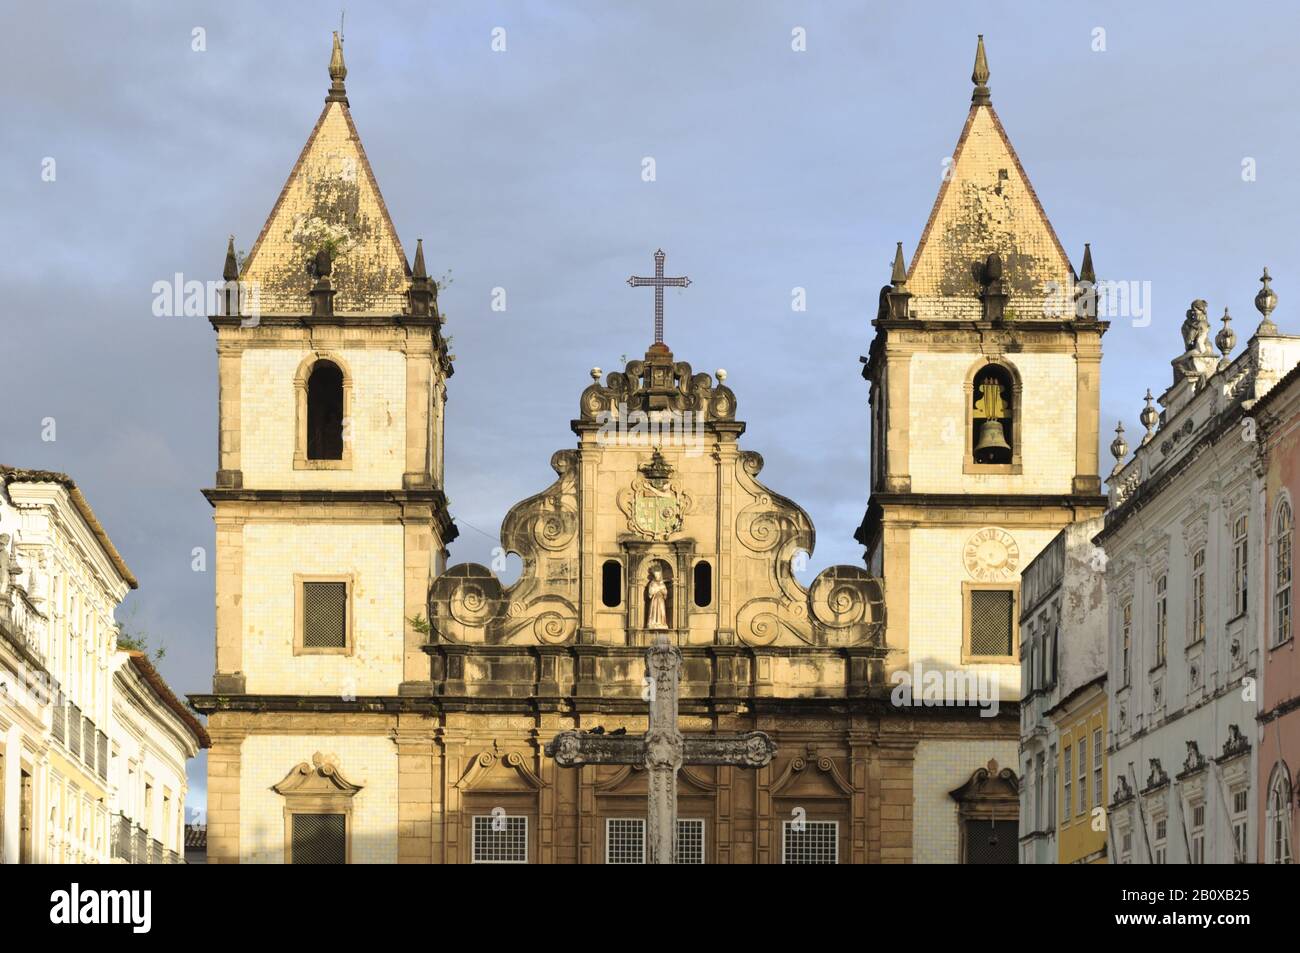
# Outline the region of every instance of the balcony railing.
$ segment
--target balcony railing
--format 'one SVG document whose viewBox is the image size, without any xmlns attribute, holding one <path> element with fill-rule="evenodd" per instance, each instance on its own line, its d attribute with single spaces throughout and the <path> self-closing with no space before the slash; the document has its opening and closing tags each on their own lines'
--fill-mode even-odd
<svg viewBox="0 0 1300 953">
<path fill-rule="evenodd" d="M 16 585 L 10 585 L 7 591 L 0 594 L 0 630 L 4 630 L 8 635 L 45 665 L 45 654 L 42 647 L 43 637 L 48 631 L 48 618 L 31 601 L 24 589 Z"/>
<path fill-rule="evenodd" d="M 120 814 L 114 814 L 111 820 L 111 855 L 114 860 L 121 860 L 129 863 L 133 863 L 132 848 L 132 825 L 128 818 Z"/>
<path fill-rule="evenodd" d="M 146 830 L 138 825 L 133 825 L 133 863 L 141 864 L 148 863 L 148 845 L 149 841 Z"/>
</svg>

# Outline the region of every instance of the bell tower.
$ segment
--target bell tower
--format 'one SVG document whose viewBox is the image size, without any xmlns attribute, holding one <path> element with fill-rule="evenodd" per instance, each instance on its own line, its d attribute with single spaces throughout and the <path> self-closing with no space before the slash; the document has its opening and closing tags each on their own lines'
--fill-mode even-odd
<svg viewBox="0 0 1300 953">
<path fill-rule="evenodd" d="M 970 110 L 909 267 L 898 243 L 889 284 L 881 290 L 875 333 L 862 373 L 871 386 L 871 495 L 858 534 L 870 573 L 886 579 L 888 671 L 895 680 L 936 672 L 975 675 L 997 686 L 1002 716 L 987 718 L 947 695 L 935 718 L 920 720 L 915 755 L 917 830 L 941 830 L 937 840 L 915 844 L 914 861 L 954 862 L 962 849 L 955 801 L 947 795 L 991 759 L 1017 764 L 1016 702 L 1019 697 L 1019 572 L 1066 524 L 1103 513 L 1098 457 L 1101 339 L 1108 325 L 1097 317 L 1092 255 L 1087 247 L 1076 275 L 992 105 L 983 37 L 977 45 Z"/>
<path fill-rule="evenodd" d="M 275 785 L 295 763 L 331 765 L 322 777 L 355 777 L 359 785 L 348 809 L 348 849 L 356 860 L 392 862 L 398 858 L 397 805 L 413 795 L 398 780 L 389 716 L 411 685 L 428 683 L 423 633 L 411 626 L 426 613 L 427 593 L 455 534 L 443 488 L 443 424 L 447 381 L 452 372 L 433 280 L 428 276 L 422 242 L 409 265 L 350 112 L 341 39 L 336 32 L 328 69 L 330 83 L 323 108 L 246 260 L 239 262 L 233 237 L 227 248 L 223 313 L 214 315 L 219 373 L 219 460 L 214 486 L 204 491 L 214 510 L 216 534 L 216 663 L 212 696 L 196 696 L 196 705 L 210 715 L 210 855 L 214 862 L 286 861 L 300 839 L 301 857 L 313 842 L 306 821 L 280 837 L 250 841 L 247 831 L 281 829 L 295 802 Z"/>
</svg>

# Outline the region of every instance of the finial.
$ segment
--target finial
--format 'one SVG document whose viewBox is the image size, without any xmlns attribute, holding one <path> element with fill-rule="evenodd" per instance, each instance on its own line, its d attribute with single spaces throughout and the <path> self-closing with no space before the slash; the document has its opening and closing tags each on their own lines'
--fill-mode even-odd
<svg viewBox="0 0 1300 953">
<path fill-rule="evenodd" d="M 1257 310 L 1262 314 L 1263 318 L 1256 332 L 1256 336 L 1278 336 L 1278 328 L 1271 320 L 1270 316 L 1277 303 L 1277 295 L 1270 286 L 1271 277 L 1266 266 L 1260 279 L 1263 286 L 1254 299 Z"/>
<path fill-rule="evenodd" d="M 1148 387 L 1145 396 L 1146 407 L 1141 411 L 1140 420 L 1147 431 L 1141 443 L 1145 445 L 1154 437 L 1156 426 L 1159 420 L 1159 414 L 1152 404 L 1153 397 Z"/>
<path fill-rule="evenodd" d="M 728 375 L 727 370 L 720 368 L 715 371 L 715 376 L 719 384 L 725 383 Z"/>
<path fill-rule="evenodd" d="M 1215 343 L 1221 354 L 1223 363 L 1227 363 L 1229 354 L 1235 346 L 1236 336 L 1230 325 L 1232 318 L 1226 306 L 1222 318 L 1223 326 L 1216 336 Z"/>
<path fill-rule="evenodd" d="M 1085 243 L 1085 248 L 1079 278 L 1081 282 L 1086 282 L 1095 285 L 1096 281 L 1096 277 L 1090 247 L 1090 243 Z"/>
<path fill-rule="evenodd" d="M 891 283 L 896 289 L 901 287 L 906 284 L 906 269 L 901 241 L 896 244 L 896 252 L 892 267 L 891 278 Z"/>
<path fill-rule="evenodd" d="M 326 102 L 337 101 L 347 104 L 347 99 L 344 83 L 347 73 L 342 50 L 342 43 L 339 32 L 335 31 L 333 35 L 333 43 L 331 56 L 329 64 L 329 74 L 331 81 L 330 89 L 326 98 Z"/>
<path fill-rule="evenodd" d="M 603 370 L 597 366 L 591 368 L 590 375 L 593 381 L 599 382 Z"/>
<path fill-rule="evenodd" d="M 229 236 L 223 271 L 223 279 L 228 282 L 237 280 L 239 276 L 239 272 L 234 245 L 234 238 L 233 234 Z"/>
<path fill-rule="evenodd" d="M 427 278 L 427 274 L 425 261 L 422 244 L 422 239 L 417 239 L 417 248 L 414 261 L 413 272 L 413 278 L 420 279 Z"/>
<path fill-rule="evenodd" d="M 974 67 L 971 78 L 975 85 L 975 89 L 972 95 L 972 103 L 978 105 L 991 105 L 990 91 L 987 85 L 990 74 L 982 34 L 979 34 L 977 44 L 977 49 Z"/>
<path fill-rule="evenodd" d="M 1123 437 L 1124 429 L 1121 421 L 1117 423 L 1115 430 L 1116 436 L 1110 445 L 1110 451 L 1116 462 L 1116 468 L 1118 468 L 1119 464 L 1128 453 L 1128 445 Z"/>
</svg>

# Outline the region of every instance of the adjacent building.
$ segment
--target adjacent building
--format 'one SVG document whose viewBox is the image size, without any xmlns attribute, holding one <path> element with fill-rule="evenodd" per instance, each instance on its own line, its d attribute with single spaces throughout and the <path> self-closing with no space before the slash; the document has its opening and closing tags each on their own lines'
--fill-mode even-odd
<svg viewBox="0 0 1300 953">
<path fill-rule="evenodd" d="M 1261 752 L 1254 728 L 1258 711 L 1257 681 L 1275 620 L 1269 599 L 1282 599 L 1261 583 L 1277 565 L 1269 554 L 1287 518 L 1266 506 L 1256 428 L 1247 412 L 1300 360 L 1300 338 L 1280 334 L 1269 316 L 1277 302 L 1266 270 L 1256 304 L 1264 318 L 1239 357 L 1230 357 L 1236 339 L 1226 310 L 1213 350 L 1205 301 L 1193 301 L 1182 327 L 1184 353 L 1173 361 L 1173 384 L 1160 396 L 1160 413 L 1149 402 L 1141 416 L 1146 432 L 1129 460 L 1121 426 L 1111 450 L 1118 462 L 1109 479 L 1110 507 L 1095 543 L 1105 551 L 1109 613 L 1108 675 L 1110 851 L 1118 863 L 1223 863 L 1255 861 L 1259 847 L 1259 758 L 1277 763 L 1277 751 Z M 1289 580 L 1289 534 L 1285 570 Z"/>
<path fill-rule="evenodd" d="M 134 725 L 126 725 L 121 670 L 129 655 L 118 650 L 115 610 L 136 581 L 74 481 L 63 473 L 0 466 L 0 863 L 106 863 L 119 856 L 116 848 L 118 803 L 125 794 L 121 780 L 135 763 L 121 731 L 142 739 L 145 747 L 168 746 L 174 716 L 155 710 L 143 713 Z M 171 767 L 166 775 L 173 799 L 184 799 L 184 760 L 177 779 Z M 191 715 L 190 742 L 180 745 L 191 757 L 203 730 Z M 153 693 L 165 688 L 155 671 Z"/>
<path fill-rule="evenodd" d="M 174 694 L 143 651 L 118 651 L 113 660 L 113 716 L 110 737 L 110 758 L 112 826 L 111 847 L 113 861 L 129 863 L 179 863 L 186 855 L 184 806 L 188 789 L 186 762 L 209 744 L 207 732 L 192 712 Z"/>
<path fill-rule="evenodd" d="M 1259 689 L 1258 744 L 1255 779 L 1257 829 L 1253 834 L 1256 856 L 1263 863 L 1280 864 L 1296 862 L 1295 806 L 1297 773 L 1300 769 L 1300 662 L 1296 655 L 1296 628 L 1293 589 L 1295 507 L 1300 497 L 1300 365 L 1295 367 L 1267 394 L 1251 408 L 1265 464 L 1263 506 L 1265 525 L 1263 543 L 1257 563 L 1261 572 L 1256 576 L 1261 608 L 1258 622 L 1263 634 L 1262 666 Z"/>
<path fill-rule="evenodd" d="M 1065 527 L 1021 573 L 1021 608 L 1020 863 L 1103 863 L 1107 856 L 1104 818 L 1098 824 L 1097 811 L 1105 805 L 1106 662 L 1107 614 L 1104 555 L 1092 544 L 1092 536 L 1102 528 L 1102 517 L 1094 517 Z"/>
</svg>

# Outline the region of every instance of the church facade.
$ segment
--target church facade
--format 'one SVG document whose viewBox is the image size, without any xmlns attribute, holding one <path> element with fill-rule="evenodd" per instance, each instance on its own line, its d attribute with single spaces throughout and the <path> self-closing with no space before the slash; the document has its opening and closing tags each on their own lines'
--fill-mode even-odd
<svg viewBox="0 0 1300 953">
<path fill-rule="evenodd" d="M 508 587 L 483 565 L 445 565 L 455 531 L 443 490 L 443 417 L 451 364 L 421 246 L 409 267 L 350 115 L 341 45 L 335 40 L 326 106 L 246 262 L 228 253 L 226 313 L 215 315 L 220 387 L 220 462 L 210 498 L 217 530 L 216 665 L 213 693 L 192 698 L 209 719 L 209 862 L 636 863 L 645 860 L 646 770 L 632 764 L 560 768 L 544 749 L 562 731 L 639 736 L 647 728 L 646 646 L 666 636 L 682 654 L 679 728 L 689 738 L 762 731 L 776 744 L 775 759 L 759 767 L 685 761 L 677 783 L 679 863 L 1015 862 L 1017 809 L 1018 570 L 1066 524 L 1101 512 L 1095 459 L 1101 322 L 1075 313 L 1075 277 L 989 104 L 981 44 L 968 123 L 910 270 L 898 258 L 865 366 L 872 402 L 871 502 L 857 536 L 866 548 L 866 566 L 831 566 L 804 587 L 791 564 L 816 541 L 807 512 L 762 482 L 762 455 L 743 445 L 739 401 L 722 372 L 699 373 L 656 338 L 642 357 L 575 389 L 574 443 L 553 454 L 554 482 L 508 511 L 501 547 L 522 557 L 522 575 Z M 1064 294 L 1067 313 L 1044 314 Z M 257 312 L 240 296 L 256 288 Z"/>
</svg>

